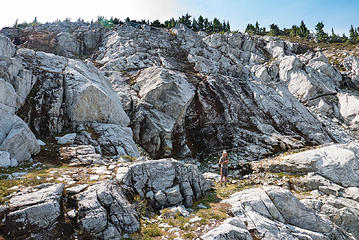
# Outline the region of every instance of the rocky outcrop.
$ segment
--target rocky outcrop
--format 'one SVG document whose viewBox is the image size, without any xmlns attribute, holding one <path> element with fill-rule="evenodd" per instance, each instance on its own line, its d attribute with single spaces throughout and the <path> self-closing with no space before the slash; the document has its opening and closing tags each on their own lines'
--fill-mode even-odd
<svg viewBox="0 0 359 240">
<path fill-rule="evenodd" d="M 35 134 L 61 133 L 65 127 L 90 132 L 93 123 L 114 124 L 118 126 L 103 125 L 97 132 L 109 133 L 99 141 L 92 136 L 85 144 L 95 144 L 98 152 L 103 151 L 108 155 L 124 154 L 138 157 L 134 142 L 127 143 L 131 137 L 154 158 L 167 157 L 183 158 L 204 156 L 224 148 L 240 153 L 243 158 L 258 158 L 305 145 L 316 145 L 341 140 L 331 137 L 331 127 L 328 131 L 303 105 L 315 113 L 339 120 L 355 128 L 357 113 L 355 107 L 347 106 L 341 87 L 343 83 L 340 73 L 328 63 L 328 59 L 319 51 L 312 51 L 297 44 L 271 37 L 259 37 L 238 33 L 213 34 L 197 33 L 180 24 L 169 31 L 139 24 L 126 23 L 107 30 L 96 24 L 87 24 L 79 21 L 75 23 L 60 22 L 22 29 L 7 28 L 1 31 L 15 41 L 17 37 L 28 42 L 18 46 L 27 46 L 36 50 L 43 50 L 68 57 L 87 55 L 97 50 L 90 61 L 81 61 L 21 48 L 14 52 L 14 47 L 8 39 L 3 41 L 8 59 L 1 65 L 5 66 L 0 77 L 12 85 L 16 94 L 16 109 L 19 116 L 26 120 Z M 355 61 L 348 58 L 346 64 L 351 78 L 355 78 Z M 119 136 L 111 131 L 129 132 L 128 125 L 133 129 L 133 135 L 125 134 L 126 138 L 117 140 Z M 0 101 L 7 108 L 10 103 L 8 98 Z M 32 109 L 23 108 L 25 101 Z M 206 113 L 204 118 L 200 115 L 205 109 Z M 347 97 L 356 99 L 352 93 Z M 49 102 L 44 106 L 41 102 Z M 303 122 L 308 122 L 304 128 Z"/>
<path fill-rule="evenodd" d="M 358 155 L 359 147 L 358 142 L 354 142 L 347 144 L 336 144 L 319 148 L 286 156 L 281 160 L 268 163 L 269 171 L 278 171 L 296 173 L 302 173 L 315 172 L 337 184 L 346 187 L 359 187 L 359 175 L 358 171 L 359 167 Z"/>
<path fill-rule="evenodd" d="M 81 131 L 89 128 L 97 130 L 99 136 L 103 136 L 95 145 L 108 149 L 110 144 L 115 150 L 103 152 L 107 155 L 129 155 L 135 157 L 139 157 L 136 145 L 132 139 L 132 131 L 127 127 L 129 124 L 129 118 L 123 110 L 120 99 L 111 88 L 108 79 L 94 67 L 92 63 L 88 61 L 83 62 L 69 59 L 51 54 L 24 50 L 19 50 L 18 55 L 31 71 L 33 78 L 38 79 L 29 93 L 25 103 L 17 112 L 29 125 L 32 131 L 39 137 L 44 138 L 61 133 L 65 129 L 72 129 Z M 110 129 L 115 129 L 116 134 L 112 133 Z M 98 127 L 102 124 L 102 128 Z"/>
<path fill-rule="evenodd" d="M 333 223 L 340 227 L 344 230 L 352 234 L 356 240 L 359 238 L 359 230 L 358 226 L 359 226 L 358 222 L 359 218 L 359 205 L 358 201 L 357 201 L 342 197 L 338 197 L 333 195 L 328 196 L 324 194 L 324 195 L 318 198 L 313 198 L 315 197 L 303 199 L 302 202 L 309 208 L 313 209 L 317 212 L 324 215 L 328 216 Z"/>
<path fill-rule="evenodd" d="M 3 234 L 11 239 L 55 239 L 64 237 L 62 228 L 61 230 L 61 203 L 62 193 L 64 188 L 64 184 L 44 184 L 31 189 L 27 192 L 22 192 L 11 198 L 9 203 L 8 212 L 2 221 L 1 232 Z"/>
<path fill-rule="evenodd" d="M 201 198 L 210 187 L 209 183 L 204 178 L 195 165 L 189 164 L 184 164 L 173 159 L 163 159 L 140 162 L 136 163 L 130 166 L 126 174 L 119 179 L 123 184 L 125 189 L 132 194 L 137 194 L 142 198 L 146 198 L 151 205 L 155 208 L 159 208 L 176 205 L 181 205 L 182 203 L 186 206 L 191 206 L 194 200 Z"/>
<path fill-rule="evenodd" d="M 73 196 L 76 206 L 76 210 L 75 220 L 82 230 L 91 236 L 103 239 L 121 239 L 123 234 L 137 232 L 140 228 L 140 223 L 138 219 L 138 214 L 127 200 L 120 187 L 114 182 L 104 182 L 93 185 L 89 187 L 84 191 Z"/>
<path fill-rule="evenodd" d="M 290 189 L 300 192 L 310 193 L 303 196 L 301 201 L 309 208 L 314 210 L 317 213 L 327 217 L 332 222 L 354 236 L 355 240 L 359 237 L 358 228 L 359 207 L 358 203 L 359 197 L 358 174 L 358 143 L 355 141 L 348 144 L 336 144 L 327 146 L 282 157 L 278 159 L 273 159 L 263 162 L 259 162 L 254 165 L 263 167 L 269 171 L 274 172 L 284 172 L 303 175 L 300 177 L 294 178 L 288 181 Z"/>
<path fill-rule="evenodd" d="M 67 57 L 79 58 L 85 56 L 89 56 L 97 50 L 101 41 L 101 38 L 106 29 L 102 28 L 100 24 L 89 24 L 82 21 L 73 22 L 65 21 L 63 22 L 58 22 L 42 24 L 37 26 L 31 26 L 23 28 L 3 28 L 0 32 L 8 37 L 16 44 L 22 47 L 33 49 L 37 51 L 43 51 Z"/>
<path fill-rule="evenodd" d="M 310 144 L 314 145 L 332 141 L 318 121 L 308 112 L 306 108 L 295 99 L 285 87 L 259 82 L 243 80 L 237 78 L 216 76 L 210 76 L 199 84 L 195 97 L 188 109 L 184 124 L 186 131 L 186 138 L 189 148 L 195 152 L 199 152 L 203 149 L 209 149 L 217 151 L 227 148 L 234 149 L 250 156 L 259 157 L 269 155 L 281 150 L 295 148 Z"/>
<path fill-rule="evenodd" d="M 318 90 L 318 86 L 313 88 L 313 96 L 318 97 L 328 94 L 336 94 L 340 74 L 319 55 L 307 56 L 303 63 L 293 54 L 299 52 L 298 46 L 277 39 L 253 38 L 247 35 L 233 33 L 205 35 L 198 34 L 179 24 L 169 32 L 143 25 L 132 26 L 126 25 L 106 34 L 96 61 L 103 65 L 100 69 L 111 79 L 112 86 L 118 94 L 130 117 L 135 141 L 143 147 L 154 158 L 168 156 L 185 157 L 213 153 L 225 148 L 257 157 L 269 155 L 279 151 L 307 145 L 321 144 L 332 141 L 327 132 L 315 118 L 293 97 L 286 80 L 279 82 L 280 59 L 269 66 L 263 64 L 271 57 L 283 59 L 283 64 L 294 71 L 296 66 L 293 61 L 284 64 L 285 57 L 297 59 L 303 66 L 308 65 L 307 79 L 315 81 L 320 88 L 329 90 Z M 304 126 L 303 122 L 311 122 Z"/>
<path fill-rule="evenodd" d="M 290 191 L 281 189 L 280 187 L 264 187 L 245 190 L 232 195 L 228 200 L 224 200 L 223 203 L 231 204 L 230 211 L 236 218 L 232 219 L 207 233 L 201 238 L 206 239 L 227 239 L 226 236 L 233 236 L 229 239 L 252 239 L 348 239 L 354 239 L 352 236 L 337 226 L 327 219 L 319 215 L 313 210 L 307 207 L 293 195 Z"/>
</svg>

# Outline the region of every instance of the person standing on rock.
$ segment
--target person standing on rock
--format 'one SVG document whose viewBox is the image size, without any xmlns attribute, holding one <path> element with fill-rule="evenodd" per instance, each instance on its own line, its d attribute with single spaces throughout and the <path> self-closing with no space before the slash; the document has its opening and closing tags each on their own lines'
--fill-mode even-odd
<svg viewBox="0 0 359 240">
<path fill-rule="evenodd" d="M 228 168 L 229 160 L 228 155 L 226 151 L 227 150 L 223 150 L 222 155 L 219 160 L 219 163 L 221 176 L 220 181 L 222 187 L 223 185 L 223 178 L 224 180 L 225 185 L 227 184 Z"/>
</svg>

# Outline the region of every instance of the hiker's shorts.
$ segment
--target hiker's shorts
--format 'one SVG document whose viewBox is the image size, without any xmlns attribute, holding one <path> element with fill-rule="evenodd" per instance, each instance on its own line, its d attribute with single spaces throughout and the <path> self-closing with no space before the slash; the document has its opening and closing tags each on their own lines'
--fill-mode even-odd
<svg viewBox="0 0 359 240">
<path fill-rule="evenodd" d="M 221 175 L 225 177 L 229 176 L 228 175 L 228 167 L 222 167 L 221 170 Z"/>
</svg>

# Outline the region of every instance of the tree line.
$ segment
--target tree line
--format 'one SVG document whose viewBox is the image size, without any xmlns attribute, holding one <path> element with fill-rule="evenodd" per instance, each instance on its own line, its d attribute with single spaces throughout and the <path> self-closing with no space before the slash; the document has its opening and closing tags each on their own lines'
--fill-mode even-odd
<svg viewBox="0 0 359 240">
<path fill-rule="evenodd" d="M 245 32 L 258 35 L 281 36 L 285 36 L 296 37 L 304 39 L 315 39 L 319 42 L 336 43 L 348 43 L 355 44 L 359 43 L 359 27 L 354 27 L 352 24 L 349 31 L 349 36 L 344 35 L 346 34 L 339 35 L 335 33 L 333 27 L 330 34 L 324 31 L 324 26 L 323 22 L 318 22 L 315 27 L 315 33 L 311 33 L 304 22 L 305 21 L 301 21 L 300 25 L 294 25 L 290 28 L 286 28 L 280 29 L 277 24 L 270 24 L 268 29 L 265 27 L 260 27 L 260 25 L 257 21 L 255 24 L 248 24 L 246 27 Z M 211 20 L 200 15 L 198 18 L 192 17 L 189 13 L 183 15 L 177 19 L 171 18 L 163 22 L 159 21 L 158 19 L 153 21 L 145 20 L 135 20 L 128 17 L 122 21 L 121 19 L 112 17 L 108 19 L 103 16 L 98 16 L 96 23 L 100 24 L 106 27 L 113 27 L 117 25 L 121 25 L 127 22 L 142 24 L 146 24 L 155 27 L 172 29 L 177 23 L 181 23 L 194 31 L 204 31 L 209 33 L 226 32 L 230 32 L 231 29 L 229 21 L 221 21 L 216 17 Z M 19 25 L 17 19 L 13 27 L 17 27 L 21 28 L 29 26 L 36 26 L 40 24 L 36 17 L 30 24 L 25 22 Z M 79 18 L 76 22 L 85 22 L 83 19 Z M 69 17 L 63 22 L 70 22 Z"/>
<path fill-rule="evenodd" d="M 270 24 L 268 30 L 264 27 L 260 27 L 260 25 L 257 21 L 255 24 L 248 24 L 245 30 L 245 32 L 252 34 L 262 35 L 277 36 L 283 36 L 298 37 L 304 39 L 311 39 L 315 38 L 318 42 L 337 43 L 350 43 L 355 44 L 359 43 L 359 27 L 355 28 L 351 25 L 348 38 L 345 34 L 341 35 L 341 36 L 335 33 L 333 27 L 330 35 L 324 31 L 324 26 L 323 22 L 318 22 L 315 27 L 316 32 L 312 35 L 311 33 L 303 21 L 302 20 L 299 26 L 295 25 L 288 29 L 286 28 L 281 29 L 275 24 Z"/>
<path fill-rule="evenodd" d="M 188 14 L 183 15 L 177 19 L 172 18 L 163 22 L 159 21 L 158 19 L 153 21 L 145 20 L 135 20 L 128 17 L 122 21 L 121 19 L 112 17 L 109 19 L 103 16 L 99 16 L 95 22 L 109 28 L 129 22 L 149 25 L 154 27 L 165 28 L 169 29 L 174 27 L 177 23 L 181 23 L 185 25 L 190 29 L 194 31 L 205 31 L 210 33 L 223 32 L 230 32 L 231 30 L 229 21 L 221 21 L 216 17 L 211 20 L 200 15 L 197 19 L 193 17 L 187 13 Z M 36 17 L 31 23 L 24 22 L 20 24 L 16 21 L 13 27 L 18 28 L 24 28 L 30 26 L 36 26 L 40 24 Z M 77 22 L 85 23 L 84 19 L 78 18 Z M 63 22 L 70 22 L 70 18 L 66 18 Z M 56 22 L 61 22 L 57 20 Z M 90 22 L 93 23 L 93 21 Z"/>
<path fill-rule="evenodd" d="M 106 27 L 110 27 L 114 25 L 122 24 L 125 22 L 130 22 L 142 24 L 146 24 L 154 27 L 165 28 L 169 29 L 174 27 L 178 23 L 183 23 L 186 27 L 195 31 L 218 32 L 230 32 L 231 30 L 230 26 L 229 21 L 221 21 L 215 17 L 212 21 L 200 15 L 197 19 L 193 17 L 187 13 L 187 14 L 183 15 L 177 19 L 172 18 L 163 22 L 159 21 L 158 19 L 153 21 L 145 20 L 134 20 L 127 17 L 124 22 L 117 18 L 113 18 L 107 19 L 105 17 L 99 16 L 97 22 L 98 22 Z"/>
</svg>

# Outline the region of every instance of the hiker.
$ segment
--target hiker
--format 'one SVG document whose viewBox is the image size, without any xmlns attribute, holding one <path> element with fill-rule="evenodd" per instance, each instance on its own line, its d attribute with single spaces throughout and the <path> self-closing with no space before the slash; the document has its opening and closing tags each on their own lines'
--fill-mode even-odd
<svg viewBox="0 0 359 240">
<path fill-rule="evenodd" d="M 227 182 L 228 170 L 229 159 L 226 150 L 223 150 L 222 155 L 219 160 L 220 171 L 221 175 L 220 182 L 222 187 L 223 179 L 224 177 L 224 182 L 226 186 Z"/>
</svg>

